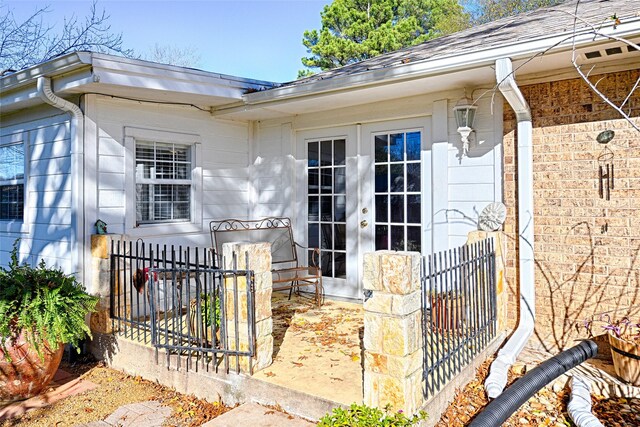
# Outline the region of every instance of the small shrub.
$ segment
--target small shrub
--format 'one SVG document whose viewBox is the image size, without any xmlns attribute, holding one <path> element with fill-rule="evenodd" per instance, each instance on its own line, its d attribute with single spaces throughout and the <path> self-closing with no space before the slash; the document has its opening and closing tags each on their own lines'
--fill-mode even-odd
<svg viewBox="0 0 640 427">
<path fill-rule="evenodd" d="M 205 327 L 210 327 L 212 322 L 212 318 L 215 317 L 215 321 L 216 329 L 220 328 L 221 307 L 220 304 L 220 297 L 216 294 L 213 312 L 213 314 L 210 309 L 211 307 L 211 302 L 206 293 L 202 293 L 200 302 L 201 306 L 201 313 L 203 313 Z"/>
<path fill-rule="evenodd" d="M 386 406 L 384 410 L 377 408 L 372 408 L 365 405 L 359 405 L 354 403 L 348 409 L 340 408 L 334 408 L 332 413 L 327 414 L 319 420 L 318 427 L 411 427 L 417 424 L 418 422 L 427 418 L 427 414 L 422 410 L 419 414 L 408 418 L 402 411 L 395 412 L 391 412 L 390 406 Z"/>
</svg>

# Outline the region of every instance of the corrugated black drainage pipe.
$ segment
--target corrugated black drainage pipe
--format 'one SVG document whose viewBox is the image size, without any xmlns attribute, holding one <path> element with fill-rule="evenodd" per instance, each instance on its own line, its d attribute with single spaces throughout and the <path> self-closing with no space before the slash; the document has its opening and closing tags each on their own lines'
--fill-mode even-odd
<svg viewBox="0 0 640 427">
<path fill-rule="evenodd" d="M 481 413 L 477 415 L 469 425 L 469 427 L 500 427 L 508 418 L 512 414 L 532 396 L 543 387 L 567 371 L 596 355 L 598 348 L 595 342 L 586 339 L 579 344 L 547 360 L 515 382 L 499 396 L 488 404 Z"/>
</svg>

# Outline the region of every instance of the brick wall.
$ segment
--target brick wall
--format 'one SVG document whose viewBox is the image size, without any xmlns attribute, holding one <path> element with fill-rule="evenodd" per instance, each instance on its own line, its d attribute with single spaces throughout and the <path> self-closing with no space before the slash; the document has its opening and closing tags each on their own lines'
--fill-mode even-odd
<svg viewBox="0 0 640 427">
<path fill-rule="evenodd" d="M 532 110 L 534 154 L 534 195 L 536 279 L 536 309 L 537 315 L 535 337 L 531 345 L 552 349 L 570 347 L 575 339 L 586 335 L 575 327 L 584 320 L 605 312 L 629 313 L 640 317 L 640 133 L 590 90 L 580 78 L 520 87 Z M 504 162 L 505 172 L 504 199 L 510 213 L 504 227 L 508 237 L 508 253 L 507 278 L 510 290 L 509 301 L 510 327 L 516 323 L 517 309 L 517 186 L 516 120 L 513 111 L 505 104 L 504 123 Z M 613 153 L 615 189 L 611 191 L 610 201 L 599 197 L 598 158 L 605 147 L 596 142 L 596 136 L 605 129 L 615 130 L 615 137 L 607 146 Z M 640 75 L 640 69 L 603 75 L 598 86 L 607 96 L 619 103 L 629 92 Z M 640 125 L 640 87 L 636 89 L 628 102 L 634 122 Z"/>
</svg>

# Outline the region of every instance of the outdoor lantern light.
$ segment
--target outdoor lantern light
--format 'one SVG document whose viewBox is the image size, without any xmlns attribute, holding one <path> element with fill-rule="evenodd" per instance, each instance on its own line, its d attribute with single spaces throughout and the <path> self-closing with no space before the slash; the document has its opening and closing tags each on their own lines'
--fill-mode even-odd
<svg viewBox="0 0 640 427">
<path fill-rule="evenodd" d="M 473 130 L 473 125 L 477 106 L 473 104 L 473 100 L 466 97 L 466 92 L 465 97 L 458 101 L 454 108 L 454 112 L 457 125 L 458 126 L 457 131 L 461 136 L 461 141 L 463 144 L 463 151 L 462 155 L 464 156 L 468 154 L 469 145 L 469 141 L 468 139 L 470 134 Z"/>
</svg>

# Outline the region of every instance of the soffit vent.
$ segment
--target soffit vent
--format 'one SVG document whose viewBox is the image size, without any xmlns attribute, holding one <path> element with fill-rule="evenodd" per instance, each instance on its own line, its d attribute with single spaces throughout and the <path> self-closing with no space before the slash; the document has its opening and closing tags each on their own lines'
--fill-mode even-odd
<svg viewBox="0 0 640 427">
<path fill-rule="evenodd" d="M 639 52 L 638 50 L 631 46 L 624 44 L 619 44 L 621 45 L 583 52 L 582 55 L 586 61 L 591 61 L 596 60 L 600 58 L 608 57 L 622 54 Z"/>
</svg>

